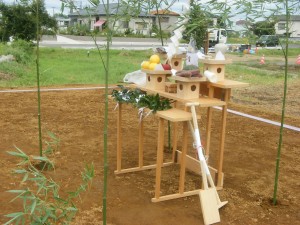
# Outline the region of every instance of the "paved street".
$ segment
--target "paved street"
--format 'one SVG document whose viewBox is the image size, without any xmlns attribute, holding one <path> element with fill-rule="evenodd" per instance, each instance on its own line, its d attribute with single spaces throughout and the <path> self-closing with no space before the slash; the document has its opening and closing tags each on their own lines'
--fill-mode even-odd
<svg viewBox="0 0 300 225">
<path fill-rule="evenodd" d="M 39 45 L 42 47 L 51 47 L 72 48 L 76 48 L 89 49 L 96 48 L 95 43 L 91 36 L 84 36 L 62 35 L 58 35 L 54 36 L 43 36 L 42 40 Z M 124 49 L 143 50 L 151 48 L 154 48 L 162 46 L 161 41 L 157 38 L 134 38 L 118 37 L 114 37 L 112 41 L 111 49 Z M 97 37 L 96 42 L 99 46 L 106 45 L 106 41 L 105 37 Z M 300 48 L 300 44 L 289 44 L 289 48 Z M 168 46 L 167 45 L 171 40 L 164 40 L 164 46 Z M 186 48 L 188 44 L 181 44 L 180 47 Z M 256 48 L 253 45 L 252 48 Z M 282 46 L 285 47 L 285 45 Z"/>
<path fill-rule="evenodd" d="M 43 36 L 42 40 L 40 43 L 40 47 L 52 47 L 73 48 L 79 48 L 88 49 L 95 48 L 95 41 L 89 36 L 65 36 L 57 35 L 56 37 L 50 36 Z M 162 45 L 159 39 L 153 38 L 124 38 L 118 37 L 113 39 L 111 47 L 113 49 L 130 49 L 141 50 L 158 47 Z M 97 37 L 96 43 L 100 46 L 106 45 L 106 41 L 104 37 Z M 187 44 L 181 44 L 180 47 L 187 47 Z M 167 45 L 168 41 L 164 40 L 164 45 Z"/>
</svg>

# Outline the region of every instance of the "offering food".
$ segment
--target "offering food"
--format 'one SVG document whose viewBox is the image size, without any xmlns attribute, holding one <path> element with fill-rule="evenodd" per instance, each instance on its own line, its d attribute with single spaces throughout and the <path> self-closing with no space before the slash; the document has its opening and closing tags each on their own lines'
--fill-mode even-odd
<svg viewBox="0 0 300 225">
<path fill-rule="evenodd" d="M 166 63 L 167 64 L 161 64 L 160 61 L 160 56 L 155 54 L 150 57 L 149 61 L 143 61 L 141 64 L 141 68 L 144 70 L 150 70 L 159 71 L 170 70 L 172 69 L 170 65 Z"/>
<path fill-rule="evenodd" d="M 148 61 L 143 61 L 141 65 L 141 68 L 144 69 L 149 69 L 150 62 Z"/>
<path fill-rule="evenodd" d="M 183 70 L 176 72 L 176 76 L 187 77 L 187 78 L 196 77 L 200 78 L 203 76 L 200 73 L 200 71 L 198 67 L 196 66 L 190 65 L 183 67 Z"/>
<path fill-rule="evenodd" d="M 158 64 L 156 63 L 150 63 L 148 69 L 151 70 L 155 70 L 156 65 Z"/>
<path fill-rule="evenodd" d="M 150 59 L 150 63 L 154 63 L 159 64 L 160 62 L 160 57 L 157 55 L 155 54 L 151 56 Z"/>
</svg>

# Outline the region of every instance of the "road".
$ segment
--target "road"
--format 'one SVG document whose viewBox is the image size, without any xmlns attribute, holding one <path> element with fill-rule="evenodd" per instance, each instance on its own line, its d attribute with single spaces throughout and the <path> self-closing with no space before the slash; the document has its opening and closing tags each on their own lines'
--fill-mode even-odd
<svg viewBox="0 0 300 225">
<path fill-rule="evenodd" d="M 56 37 L 48 36 L 43 37 L 40 43 L 40 47 L 51 47 L 72 48 L 78 48 L 87 49 L 96 48 L 95 43 L 91 37 L 87 36 L 63 36 L 57 35 Z M 162 45 L 159 39 L 153 38 L 113 38 L 111 46 L 112 49 L 130 49 L 141 50 L 158 47 Z M 105 38 L 101 37 L 97 37 L 96 43 L 100 46 L 106 45 Z M 187 44 L 181 44 L 180 47 L 187 47 Z M 168 41 L 164 40 L 164 45 L 167 45 Z"/>
<path fill-rule="evenodd" d="M 42 47 L 53 47 L 70 48 L 74 48 L 89 49 L 96 48 L 93 39 L 89 36 L 76 36 L 66 35 L 62 36 L 58 35 L 56 36 L 43 36 L 42 40 L 39 45 Z M 161 41 L 157 38 L 134 38 L 114 37 L 111 46 L 112 49 L 124 49 L 143 50 L 151 48 L 154 48 L 162 46 Z M 97 37 L 96 43 L 100 46 L 106 45 L 105 37 Z M 300 51 L 300 44 L 289 44 L 289 48 L 298 48 Z M 164 40 L 164 44 L 166 47 L 170 40 Z M 188 44 L 181 44 L 180 47 L 186 48 Z M 285 47 L 285 45 L 282 46 Z"/>
</svg>

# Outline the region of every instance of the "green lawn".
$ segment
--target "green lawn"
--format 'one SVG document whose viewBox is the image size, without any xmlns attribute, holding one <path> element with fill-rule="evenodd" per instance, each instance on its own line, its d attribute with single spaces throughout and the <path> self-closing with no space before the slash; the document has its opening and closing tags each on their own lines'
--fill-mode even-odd
<svg viewBox="0 0 300 225">
<path fill-rule="evenodd" d="M 40 48 L 40 77 L 41 85 L 45 86 L 71 84 L 104 84 L 104 69 L 97 51 L 91 49 L 88 57 L 87 50 L 53 48 Z M 257 61 L 253 62 L 249 61 L 231 64 L 226 66 L 226 77 L 230 79 L 238 80 L 254 84 L 282 82 L 283 70 L 283 65 L 276 65 L 276 59 L 273 64 L 269 61 L 264 65 L 259 65 Z M 143 60 L 148 60 L 152 53 L 152 50 L 139 51 L 117 50 L 111 50 L 110 57 L 110 63 L 109 84 L 114 84 L 122 80 L 125 74 L 140 69 L 140 65 Z M 32 59 L 25 64 L 13 62 L 0 63 L 0 87 L 36 86 L 36 72 L 35 55 L 33 54 Z M 263 54 L 267 56 L 282 58 L 282 51 L 273 50 L 260 50 L 259 55 Z M 299 68 L 295 68 L 294 64 L 290 66 L 289 78 L 293 79 L 299 79 Z M 290 51 L 289 56 L 296 57 L 299 53 L 299 49 L 294 49 Z M 2 74 L 9 74 L 10 76 L 4 75 Z"/>
<path fill-rule="evenodd" d="M 90 50 L 89 57 L 87 53 L 88 50 L 51 48 L 40 48 L 40 80 L 42 86 L 65 84 L 104 84 L 104 71 L 105 71 L 101 62 L 101 58 L 96 50 Z M 110 57 L 110 64 L 109 83 L 115 83 L 123 79 L 125 74 L 139 69 L 142 61 L 148 59 L 151 55 L 151 51 L 137 51 L 115 50 L 111 50 Z M 33 59 L 26 64 L 21 64 L 16 62 L 2 63 L 0 65 L 0 72 L 11 74 L 13 78 L 12 80 L 4 80 L 0 78 L 0 86 L 10 87 L 21 86 L 32 86 L 36 85 L 36 67 L 35 60 Z"/>
</svg>

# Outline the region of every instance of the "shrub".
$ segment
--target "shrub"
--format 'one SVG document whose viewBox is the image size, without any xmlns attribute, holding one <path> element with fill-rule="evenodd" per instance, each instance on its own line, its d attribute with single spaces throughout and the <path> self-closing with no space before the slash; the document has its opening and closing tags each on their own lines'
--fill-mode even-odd
<svg viewBox="0 0 300 225">
<path fill-rule="evenodd" d="M 24 64 L 28 63 L 32 59 L 33 51 L 33 44 L 30 42 L 29 42 L 22 40 L 16 40 L 15 42 L 14 40 L 10 46 L 6 45 L 2 45 L 2 46 L 0 49 L 0 53 L 4 55 L 13 55 L 18 63 L 24 63 Z"/>
</svg>

